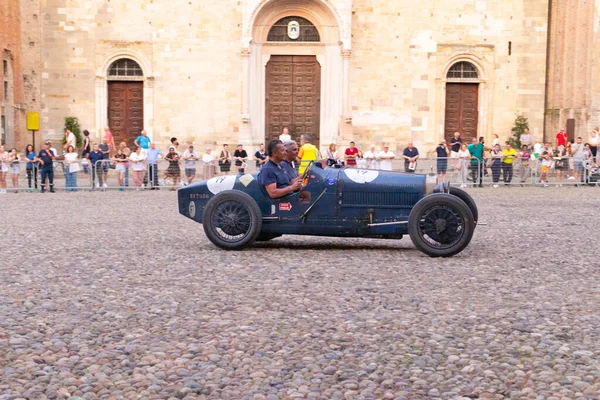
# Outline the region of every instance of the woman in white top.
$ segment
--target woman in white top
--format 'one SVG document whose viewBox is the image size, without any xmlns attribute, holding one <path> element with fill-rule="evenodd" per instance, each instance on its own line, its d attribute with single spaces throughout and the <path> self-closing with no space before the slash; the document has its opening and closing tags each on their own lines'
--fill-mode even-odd
<svg viewBox="0 0 600 400">
<path fill-rule="evenodd" d="M 130 154 L 129 159 L 132 163 L 132 167 L 134 183 L 136 186 L 138 191 L 143 188 L 142 183 L 143 185 L 143 179 L 146 168 L 145 163 L 146 158 L 145 154 L 141 151 L 141 147 L 139 145 L 135 151 Z"/>
<path fill-rule="evenodd" d="M 10 152 L 9 157 L 11 177 L 12 182 L 14 190 L 14 193 L 18 193 L 18 184 L 21 166 L 20 165 L 21 157 L 14 147 Z"/>
<path fill-rule="evenodd" d="M 500 146 L 500 142 L 498 134 L 493 134 L 494 138 L 492 142 L 492 148 L 497 145 Z"/>
<path fill-rule="evenodd" d="M 598 156 L 597 149 L 598 151 L 598 146 L 600 142 L 600 137 L 598 133 L 598 128 L 596 128 L 592 133 L 592 134 L 588 142 L 589 143 L 589 147 L 592 155 L 592 161 L 595 157 L 596 160 Z"/>
<path fill-rule="evenodd" d="M 467 188 L 467 179 L 469 167 L 471 156 L 466 144 L 462 144 L 460 149 L 458 153 L 458 163 L 457 167 L 458 171 L 458 182 L 461 186 L 461 188 Z"/>
<path fill-rule="evenodd" d="M 8 172 L 9 166 L 9 154 L 6 150 L 4 145 L 0 145 L 0 193 L 5 194 L 7 185 L 6 182 L 6 177 Z"/>
<path fill-rule="evenodd" d="M 65 142 L 64 148 L 67 149 L 67 153 L 69 151 L 68 149 L 70 145 L 71 146 L 74 148 L 76 147 L 76 137 L 73 132 L 72 133 L 69 129 L 65 129 L 65 138 L 66 144 Z"/>
<path fill-rule="evenodd" d="M 66 167 L 65 173 L 66 183 L 65 187 L 67 192 L 77 192 L 77 181 L 76 174 L 80 169 L 80 165 L 78 159 L 78 154 L 75 149 L 74 145 L 68 145 L 64 156 Z"/>
</svg>

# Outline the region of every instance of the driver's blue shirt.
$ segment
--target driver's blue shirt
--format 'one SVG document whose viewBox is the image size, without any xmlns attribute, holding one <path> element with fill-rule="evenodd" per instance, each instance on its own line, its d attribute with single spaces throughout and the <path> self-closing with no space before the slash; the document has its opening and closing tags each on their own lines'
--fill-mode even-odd
<svg viewBox="0 0 600 400">
<path fill-rule="evenodd" d="M 280 189 L 285 187 L 290 186 L 290 178 L 282 168 L 270 160 L 269 159 L 264 165 L 257 177 L 258 182 L 262 185 L 265 186 L 276 183 L 276 188 Z"/>
<path fill-rule="evenodd" d="M 289 176 L 290 180 L 295 178 L 299 176 L 298 171 L 287 161 L 281 161 L 280 165 L 282 170 Z"/>
</svg>

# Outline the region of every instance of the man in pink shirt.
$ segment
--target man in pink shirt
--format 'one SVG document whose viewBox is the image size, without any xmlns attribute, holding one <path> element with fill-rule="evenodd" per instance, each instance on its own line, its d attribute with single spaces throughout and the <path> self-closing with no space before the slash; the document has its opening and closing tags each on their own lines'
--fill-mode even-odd
<svg viewBox="0 0 600 400">
<path fill-rule="evenodd" d="M 566 146 L 567 140 L 567 134 L 564 129 L 561 129 L 556 135 L 556 146 L 557 148 L 562 145 L 562 146 Z"/>
<path fill-rule="evenodd" d="M 350 167 L 356 167 L 357 163 L 356 160 L 359 152 L 358 148 L 355 147 L 355 142 L 351 141 L 350 143 L 350 147 L 345 150 L 345 155 L 344 157 L 346 161 L 346 165 Z"/>
</svg>

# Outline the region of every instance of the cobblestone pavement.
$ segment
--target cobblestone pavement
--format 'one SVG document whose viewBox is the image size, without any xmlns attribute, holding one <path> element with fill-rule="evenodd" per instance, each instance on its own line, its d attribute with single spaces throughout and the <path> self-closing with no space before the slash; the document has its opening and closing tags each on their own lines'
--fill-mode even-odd
<svg viewBox="0 0 600 400">
<path fill-rule="evenodd" d="M 445 399 L 466 398 L 493 399 L 600 399 L 600 316 L 598 188 L 532 189 L 470 189 L 480 208 L 481 222 L 468 249 L 451 259 L 431 259 L 416 250 L 408 238 L 396 241 L 301 237 L 282 237 L 240 253 L 218 250 L 206 240 L 201 226 L 178 215 L 173 192 L 10 194 L 0 197 L 3 230 L 0 249 L 0 399 L 28 398 L 115 399 L 214 399 Z"/>
</svg>

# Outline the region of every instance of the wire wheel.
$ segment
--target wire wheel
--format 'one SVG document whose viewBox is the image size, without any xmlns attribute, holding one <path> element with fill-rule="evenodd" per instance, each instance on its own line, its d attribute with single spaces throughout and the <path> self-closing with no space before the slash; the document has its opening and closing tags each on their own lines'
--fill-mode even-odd
<svg viewBox="0 0 600 400">
<path fill-rule="evenodd" d="M 233 201 L 227 201 L 218 205 L 214 213 L 211 218 L 211 222 L 214 227 L 217 234 L 224 240 L 230 242 L 236 242 L 240 240 L 249 233 L 251 225 L 251 219 L 249 209 L 243 204 Z"/>
<path fill-rule="evenodd" d="M 440 248 L 446 248 L 457 242 L 464 233 L 464 221 L 456 211 L 445 205 L 441 205 L 432 207 L 426 211 L 420 221 L 419 228 L 424 238 L 433 246 Z"/>
</svg>

